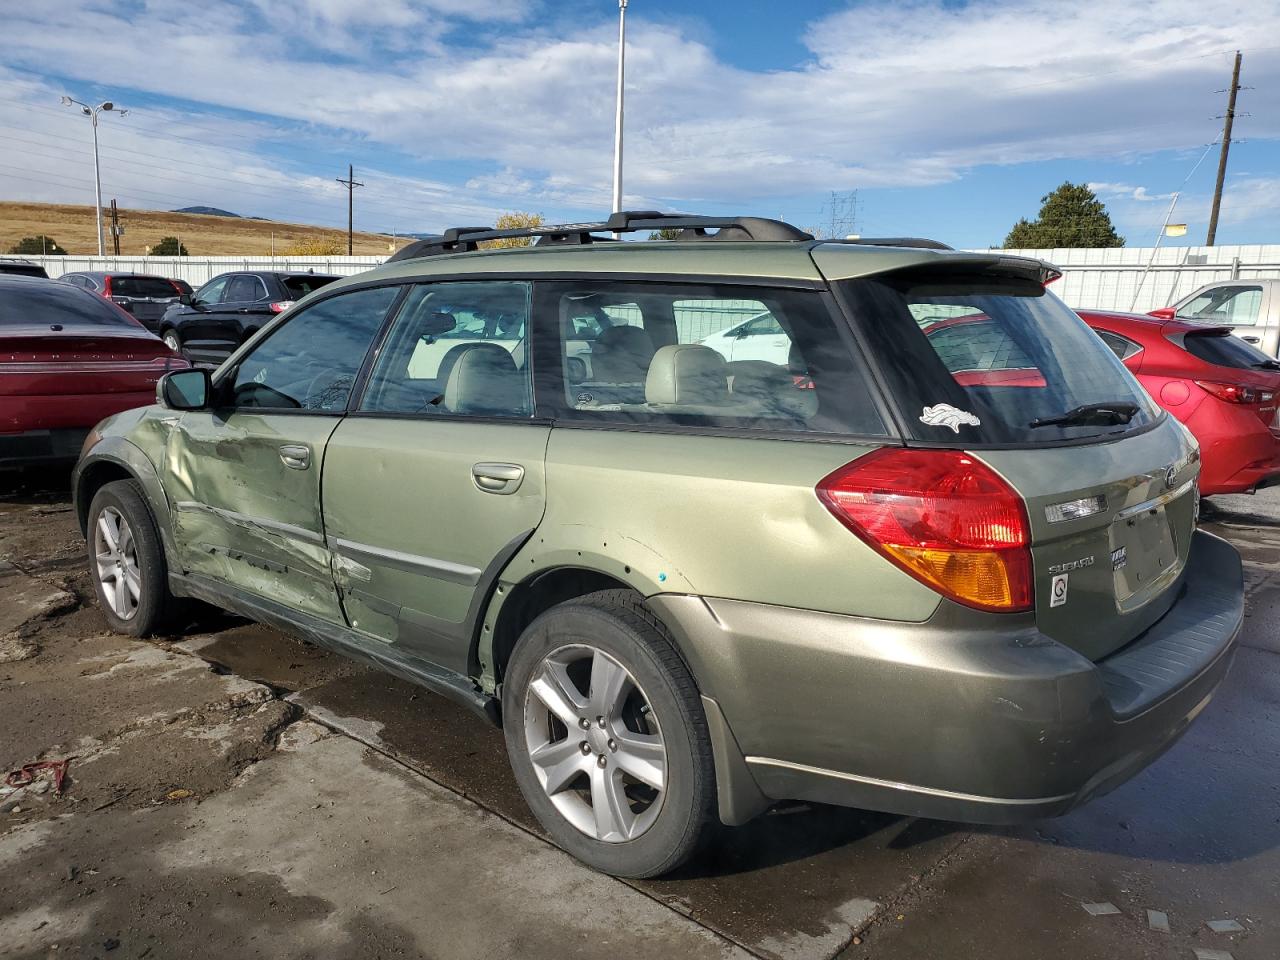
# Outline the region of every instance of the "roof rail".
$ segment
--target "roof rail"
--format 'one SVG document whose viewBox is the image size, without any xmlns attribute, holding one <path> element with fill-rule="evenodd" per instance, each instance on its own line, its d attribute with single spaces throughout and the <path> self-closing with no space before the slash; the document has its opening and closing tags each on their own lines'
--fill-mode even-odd
<svg viewBox="0 0 1280 960">
<path fill-rule="evenodd" d="M 841 239 L 827 242 L 834 242 L 874 246 L 905 247 L 944 250 L 953 250 L 954 248 L 947 244 L 926 238 L 906 237 L 872 238 L 859 238 L 853 239 Z"/>
<path fill-rule="evenodd" d="M 502 230 L 489 227 L 454 227 L 437 236 L 428 237 L 409 244 L 391 256 L 387 262 L 475 251 L 486 241 L 516 238 L 533 238 L 536 245 L 578 245 L 613 241 L 614 237 L 597 235 L 608 233 L 628 233 L 676 229 L 681 230 L 678 240 L 806 241 L 814 239 L 812 235 L 782 221 L 755 217 L 724 217 L 669 214 L 656 211 L 621 211 L 600 222 L 562 224 Z M 718 230 L 715 234 L 708 234 L 709 229 Z"/>
</svg>

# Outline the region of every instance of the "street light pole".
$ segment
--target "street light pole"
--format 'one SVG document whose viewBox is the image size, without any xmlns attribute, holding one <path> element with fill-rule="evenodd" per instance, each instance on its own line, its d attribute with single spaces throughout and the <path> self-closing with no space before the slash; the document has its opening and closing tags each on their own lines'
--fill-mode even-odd
<svg viewBox="0 0 1280 960">
<path fill-rule="evenodd" d="M 93 131 L 95 188 L 95 213 L 97 236 L 97 250 L 99 258 L 105 255 L 102 209 L 98 136 L 98 121 L 100 113 L 114 111 L 119 113 L 122 117 L 128 114 L 129 110 L 116 108 L 113 102 L 106 101 L 94 107 L 64 95 L 60 100 L 64 106 L 77 105 L 83 115 L 90 117 Z"/>
<path fill-rule="evenodd" d="M 628 0 L 619 0 L 619 28 L 614 152 L 613 203 L 613 212 L 619 212 L 622 207 L 622 180 L 623 146 L 625 51 L 625 16 Z"/>
<path fill-rule="evenodd" d="M 92 120 L 94 151 L 95 183 L 95 206 L 97 235 L 98 257 L 104 256 L 104 242 L 102 212 L 99 153 L 98 142 L 98 114 L 96 110 L 92 115 Z"/>
</svg>

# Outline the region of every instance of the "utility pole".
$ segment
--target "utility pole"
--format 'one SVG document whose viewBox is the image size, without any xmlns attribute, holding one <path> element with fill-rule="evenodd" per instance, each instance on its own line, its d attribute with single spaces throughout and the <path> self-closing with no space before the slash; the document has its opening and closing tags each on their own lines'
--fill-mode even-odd
<svg viewBox="0 0 1280 960">
<path fill-rule="evenodd" d="M 622 190 L 624 103 L 625 55 L 625 16 L 628 0 L 619 0 L 619 27 L 615 123 L 613 187 L 613 212 L 620 212 L 623 196 Z"/>
<path fill-rule="evenodd" d="M 112 222 L 111 231 L 113 239 L 114 255 L 119 258 L 120 252 L 120 231 L 116 199 L 112 197 L 111 204 L 111 220 Z"/>
<path fill-rule="evenodd" d="M 349 164 L 348 178 L 344 180 L 337 177 L 337 182 L 346 186 L 348 190 L 348 256 L 352 255 L 353 249 L 353 194 L 354 188 L 364 186 L 363 183 L 354 181 L 353 166 Z"/>
<path fill-rule="evenodd" d="M 1225 115 L 1219 163 L 1210 219 L 1205 246 L 1214 246 L 1219 214 L 1234 120 L 1237 95 L 1240 88 L 1239 82 L 1242 58 L 1240 51 L 1236 51 L 1232 79 L 1229 90 L 1227 111 Z"/>
</svg>

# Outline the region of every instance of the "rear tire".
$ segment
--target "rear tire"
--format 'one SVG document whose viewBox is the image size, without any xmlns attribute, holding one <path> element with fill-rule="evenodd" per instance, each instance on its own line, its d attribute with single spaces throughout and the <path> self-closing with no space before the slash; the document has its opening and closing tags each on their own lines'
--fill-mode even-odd
<svg viewBox="0 0 1280 960">
<path fill-rule="evenodd" d="M 174 625 L 186 606 L 169 591 L 167 565 L 159 532 L 140 485 L 135 480 L 117 480 L 102 486 L 92 499 L 88 513 L 87 546 L 90 573 L 99 605 L 110 628 L 115 632 L 140 637 L 162 632 Z"/>
<path fill-rule="evenodd" d="M 184 356 L 182 339 L 175 329 L 169 328 L 164 331 L 162 335 L 162 339 L 169 348 L 175 353 L 180 356 Z"/>
<path fill-rule="evenodd" d="M 503 687 L 504 730 L 511 766 L 529 807 L 558 845 L 591 867 L 612 875 L 634 878 L 657 876 L 675 869 L 694 853 L 714 819 L 716 790 L 710 741 L 697 687 L 665 628 L 634 592 L 610 589 L 557 605 L 537 618 L 522 634 L 510 659 Z"/>
</svg>

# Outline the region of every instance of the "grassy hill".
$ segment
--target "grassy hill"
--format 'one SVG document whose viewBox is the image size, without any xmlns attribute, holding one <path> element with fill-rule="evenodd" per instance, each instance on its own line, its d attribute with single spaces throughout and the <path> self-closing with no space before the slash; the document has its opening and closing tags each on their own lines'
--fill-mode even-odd
<svg viewBox="0 0 1280 960">
<path fill-rule="evenodd" d="M 118 215 L 126 231 L 121 238 L 121 253 L 137 255 L 166 236 L 178 236 L 191 255 L 237 254 L 242 255 L 270 255 L 274 232 L 276 255 L 287 253 L 296 242 L 327 241 L 341 242 L 341 252 L 345 254 L 346 230 L 235 217 L 121 208 Z M 97 252 L 95 220 L 93 206 L 0 201 L 0 254 L 5 254 L 23 237 L 44 234 L 55 240 L 71 254 L 92 254 Z M 391 236 L 355 232 L 353 253 L 387 255 Z M 106 253 L 112 253 L 109 210 L 104 210 L 104 236 Z M 401 238 L 396 246 L 403 246 L 406 238 Z"/>
</svg>

